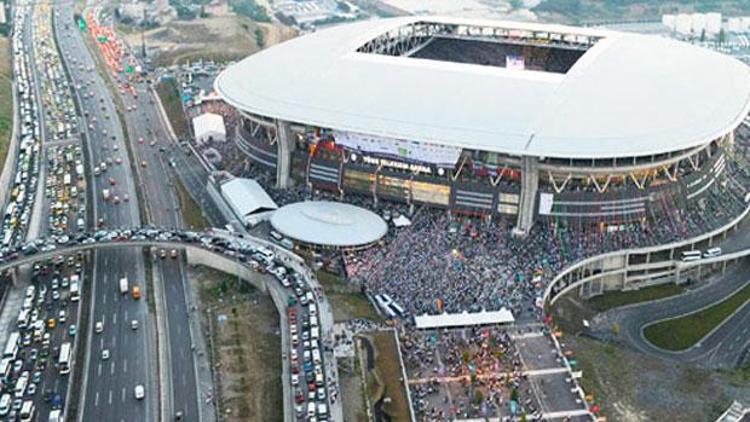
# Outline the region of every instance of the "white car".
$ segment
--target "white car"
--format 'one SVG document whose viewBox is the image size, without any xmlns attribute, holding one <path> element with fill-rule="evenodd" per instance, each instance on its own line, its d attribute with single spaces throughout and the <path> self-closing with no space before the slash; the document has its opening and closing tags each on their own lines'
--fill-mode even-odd
<svg viewBox="0 0 750 422">
<path fill-rule="evenodd" d="M 139 384 L 135 386 L 134 391 L 134 395 L 137 400 L 141 400 L 144 399 L 145 395 L 145 389 L 143 385 Z"/>
<path fill-rule="evenodd" d="M 95 325 L 95 332 L 98 333 L 102 333 L 103 331 L 103 322 L 101 321 L 97 321 Z"/>
<path fill-rule="evenodd" d="M 102 360 L 108 360 L 110 356 L 110 353 L 108 349 L 103 349 L 102 352 L 101 356 Z"/>
<path fill-rule="evenodd" d="M 139 325 L 138 320 L 132 320 L 131 323 L 131 327 L 133 330 L 137 330 Z"/>
</svg>

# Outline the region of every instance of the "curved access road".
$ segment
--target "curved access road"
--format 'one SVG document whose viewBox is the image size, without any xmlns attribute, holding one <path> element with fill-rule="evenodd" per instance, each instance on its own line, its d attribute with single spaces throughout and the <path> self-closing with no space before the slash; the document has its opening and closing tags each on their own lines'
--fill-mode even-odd
<svg viewBox="0 0 750 422">
<path fill-rule="evenodd" d="M 620 327 L 620 334 L 618 339 L 634 349 L 649 355 L 669 360 L 714 368 L 733 368 L 739 366 L 747 357 L 750 346 L 750 301 L 747 302 L 695 345 L 685 350 L 675 352 L 659 348 L 648 341 L 643 334 L 644 327 L 657 322 L 694 313 L 725 300 L 750 282 L 750 261 L 745 261 L 738 267 L 734 268 L 723 277 L 714 279 L 698 288 L 677 296 L 644 303 L 627 306 L 610 310 L 596 316 L 591 326 L 591 331 L 594 336 L 610 340 L 612 324 L 617 323 Z"/>
</svg>

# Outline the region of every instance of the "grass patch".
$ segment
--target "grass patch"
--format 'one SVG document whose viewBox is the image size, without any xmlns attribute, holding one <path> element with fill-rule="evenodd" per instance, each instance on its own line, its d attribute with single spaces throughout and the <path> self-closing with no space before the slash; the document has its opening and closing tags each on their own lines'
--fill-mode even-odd
<svg viewBox="0 0 750 422">
<path fill-rule="evenodd" d="M 384 401 L 382 409 L 393 421 L 410 421 L 410 415 L 407 394 L 402 377 L 403 373 L 400 364 L 399 353 L 394 336 L 389 330 L 373 333 L 368 336 L 373 346 L 375 355 L 374 370 L 369 373 L 367 379 L 367 387 L 371 402 L 373 405 L 382 398 L 389 398 Z"/>
<path fill-rule="evenodd" d="M 162 79 L 156 86 L 155 89 L 161 100 L 168 118 L 177 137 L 181 140 L 186 140 L 190 138 L 190 132 L 187 117 L 182 106 L 182 102 L 180 96 L 176 80 L 172 78 Z"/>
<path fill-rule="evenodd" d="M 657 346 L 669 350 L 677 351 L 686 349 L 694 345 L 719 324 L 750 299 L 750 282 L 739 291 L 723 301 L 702 311 L 678 318 L 657 323 L 646 327 L 644 331 L 645 338 Z"/>
<path fill-rule="evenodd" d="M 588 301 L 591 308 L 598 312 L 602 312 L 614 308 L 631 304 L 650 301 L 677 295 L 683 293 L 685 289 L 681 286 L 669 283 L 643 288 L 638 290 L 609 292 L 593 298 Z"/>
<path fill-rule="evenodd" d="M 335 322 L 347 321 L 353 319 L 368 319 L 374 321 L 381 321 L 382 319 L 364 295 L 356 285 L 349 283 L 337 275 L 324 271 L 318 271 L 316 275 L 320 283 L 324 289 L 327 297 L 332 306 Z"/>
<path fill-rule="evenodd" d="M 190 228 L 196 230 L 203 230 L 211 227 L 211 226 L 204 216 L 202 210 L 190 195 L 182 183 L 179 178 L 174 178 L 174 183 L 180 202 L 180 210 L 182 214 L 185 225 Z"/>
<path fill-rule="evenodd" d="M 11 46 L 8 38 L 4 36 L 0 38 L 0 166 L 5 162 L 10 143 L 10 138 L 12 133 L 13 117 L 12 75 L 11 64 Z"/>
</svg>

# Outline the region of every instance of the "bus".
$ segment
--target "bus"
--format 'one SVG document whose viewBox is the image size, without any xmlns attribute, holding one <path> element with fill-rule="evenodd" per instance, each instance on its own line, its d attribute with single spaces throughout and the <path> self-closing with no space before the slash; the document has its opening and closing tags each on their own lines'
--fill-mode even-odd
<svg viewBox="0 0 750 422">
<path fill-rule="evenodd" d="M 4 351 L 3 358 L 8 358 L 15 359 L 17 355 L 18 351 L 18 344 L 20 337 L 19 332 L 12 332 L 9 337 Z"/>
<path fill-rule="evenodd" d="M 401 318 L 405 318 L 406 314 L 405 310 L 397 303 L 398 302 L 392 301 L 390 305 L 390 307 L 394 312 L 395 314 Z"/>
<path fill-rule="evenodd" d="M 387 318 L 392 319 L 396 317 L 396 313 L 390 308 L 393 302 L 391 298 L 386 294 L 380 294 L 375 296 L 376 301 L 378 306 L 381 310 L 386 316 Z"/>
<path fill-rule="evenodd" d="M 681 260 L 684 262 L 688 262 L 693 261 L 700 260 L 702 256 L 701 251 L 697 250 L 692 250 L 690 251 L 685 251 L 681 253 Z"/>
<path fill-rule="evenodd" d="M 71 276 L 70 285 L 70 301 L 75 302 L 79 301 L 80 297 L 79 283 L 79 279 L 78 275 L 73 275 Z"/>
<path fill-rule="evenodd" d="M 67 374 L 70 372 L 71 350 L 71 342 L 66 342 L 61 345 L 58 363 L 58 366 L 60 374 Z"/>
</svg>

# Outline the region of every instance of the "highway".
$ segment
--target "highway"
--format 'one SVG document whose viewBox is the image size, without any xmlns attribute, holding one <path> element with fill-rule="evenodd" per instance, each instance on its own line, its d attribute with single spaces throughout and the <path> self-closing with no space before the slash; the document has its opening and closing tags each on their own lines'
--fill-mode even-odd
<svg viewBox="0 0 750 422">
<path fill-rule="evenodd" d="M 716 277 L 697 288 L 675 297 L 613 309 L 595 317 L 590 328 L 593 335 L 597 337 L 607 339 L 611 338 L 611 328 L 614 323 L 620 324 L 620 338 L 629 346 L 645 354 L 684 363 L 691 363 L 712 368 L 732 368 L 737 366 L 750 346 L 750 303 L 746 303 L 740 310 L 707 336 L 697 345 L 681 352 L 674 352 L 661 349 L 648 342 L 643 335 L 643 328 L 658 321 L 692 313 L 719 302 L 727 298 L 750 281 L 750 261 L 745 260 L 737 267 L 730 267 L 725 277 Z"/>
<path fill-rule="evenodd" d="M 114 421 L 137 420 L 156 420 L 159 405 L 157 367 L 156 354 L 156 328 L 154 319 L 149 315 L 147 304 L 150 293 L 145 282 L 145 268 L 143 256 L 139 250 L 95 252 L 94 257 L 89 326 L 81 328 L 88 338 L 88 351 L 84 365 L 85 371 L 82 383 L 82 405 L 78 416 L 79 420 L 101 420 Z M 101 222 L 106 227 L 141 225 L 134 179 L 119 119 L 104 81 L 95 70 L 93 59 L 83 41 L 82 34 L 73 18 L 73 8 L 61 2 L 54 3 L 56 18 L 55 33 L 84 115 L 81 127 L 85 140 L 92 203 L 91 210 L 94 222 Z M 118 280 L 126 276 L 131 284 L 139 284 L 143 293 L 142 300 L 134 300 L 128 295 L 120 295 L 117 285 Z M 134 389 L 139 383 L 145 386 L 145 399 L 139 402 L 134 397 Z M 122 200 L 119 204 L 103 199 L 103 189 L 108 189 Z M 102 322 L 105 328 L 101 334 L 94 333 L 94 323 L 98 321 Z M 94 167 L 101 167 L 101 163 L 107 163 L 108 170 L 94 176 Z M 102 358 L 103 349 L 108 349 L 111 357 L 105 362 Z M 130 327 L 133 320 L 139 321 L 139 328 L 134 330 Z"/>
<path fill-rule="evenodd" d="M 124 116 L 126 128 L 137 165 L 137 169 L 149 224 L 161 227 L 180 227 L 184 226 L 170 164 L 169 154 L 181 154 L 180 148 L 172 143 L 154 105 L 154 98 L 146 82 L 121 72 L 113 82 L 118 84 L 120 98 L 125 109 Z M 166 409 L 161 415 L 171 415 L 181 411 L 187 420 L 198 420 L 204 418 L 199 413 L 200 394 L 198 390 L 195 343 L 190 328 L 190 308 L 187 302 L 185 286 L 188 282 L 183 260 L 159 259 L 154 266 L 154 276 L 163 292 L 164 316 L 166 320 L 162 328 L 167 331 L 164 337 L 168 346 L 166 352 L 168 367 L 164 374 L 172 382 L 163 382 L 162 386 L 166 387 Z M 131 63 L 128 50 L 124 49 L 122 68 Z M 137 96 L 126 88 L 126 82 L 136 89 Z M 109 22 L 100 22 L 103 26 Z"/>
</svg>

